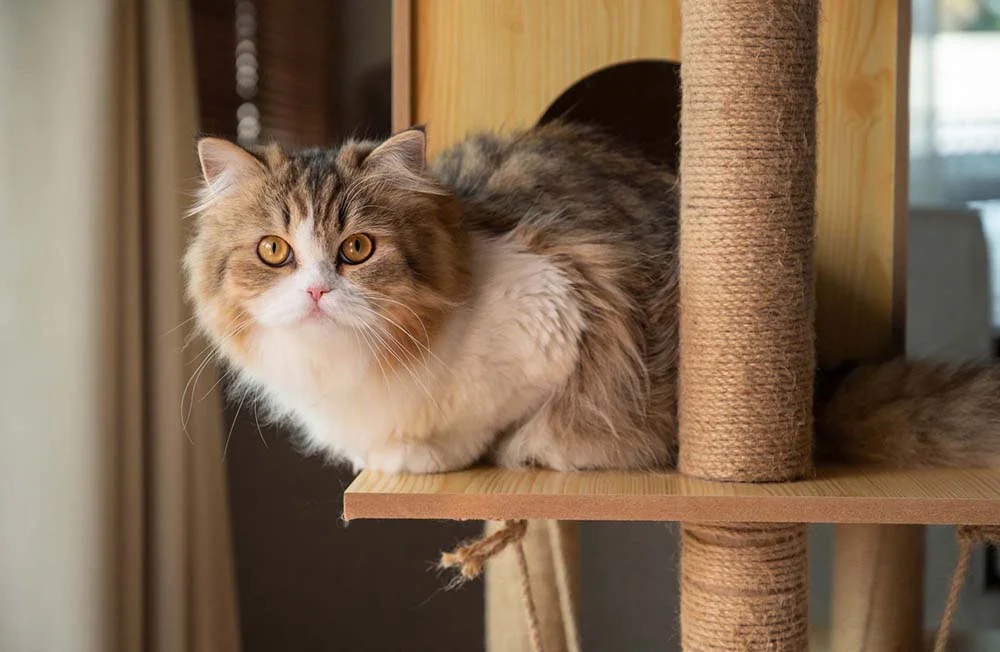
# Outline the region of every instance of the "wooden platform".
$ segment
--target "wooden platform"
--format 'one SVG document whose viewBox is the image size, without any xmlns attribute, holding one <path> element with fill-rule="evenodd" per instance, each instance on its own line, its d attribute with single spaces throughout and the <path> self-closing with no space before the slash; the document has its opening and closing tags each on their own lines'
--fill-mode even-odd
<svg viewBox="0 0 1000 652">
<path fill-rule="evenodd" d="M 711 482 L 685 477 L 677 473 L 515 471 L 485 468 L 438 475 L 387 475 L 376 472 L 363 471 L 344 493 L 344 515 L 346 519 L 409 519 L 494 520 L 519 518 L 575 520 L 925 524 L 1000 524 L 1000 469 L 953 470 L 949 469 L 904 470 L 871 468 L 822 468 L 813 479 L 791 483 L 769 484 L 738 484 Z"/>
</svg>

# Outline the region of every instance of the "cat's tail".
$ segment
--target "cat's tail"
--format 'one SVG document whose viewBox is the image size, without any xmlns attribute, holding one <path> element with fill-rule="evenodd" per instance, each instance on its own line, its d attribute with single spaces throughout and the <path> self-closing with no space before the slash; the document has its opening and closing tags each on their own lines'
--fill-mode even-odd
<svg viewBox="0 0 1000 652">
<path fill-rule="evenodd" d="M 847 372 L 820 375 L 820 387 L 817 397 L 816 423 L 818 460 L 840 462 L 870 462 L 902 467 L 969 467 L 1000 466 L 1000 365 L 960 366 L 915 362 L 900 359 L 885 363 L 864 365 Z"/>
</svg>

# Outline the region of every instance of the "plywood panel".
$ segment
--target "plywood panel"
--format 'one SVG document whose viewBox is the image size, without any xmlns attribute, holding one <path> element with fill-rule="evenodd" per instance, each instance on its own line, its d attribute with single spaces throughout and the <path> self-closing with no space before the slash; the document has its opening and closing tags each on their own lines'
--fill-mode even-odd
<svg viewBox="0 0 1000 652">
<path fill-rule="evenodd" d="M 415 0 L 413 8 L 414 63 L 413 121 L 427 124 L 429 149 L 432 153 L 475 130 L 525 127 L 534 124 L 557 96 L 586 74 L 620 61 L 648 58 L 680 59 L 680 0 Z"/>
<path fill-rule="evenodd" d="M 412 0 L 393 0 L 392 11 L 392 64 L 391 77 L 392 111 L 391 119 L 393 132 L 402 130 L 412 125 L 412 45 Z"/>
<path fill-rule="evenodd" d="M 831 623 L 831 651 L 836 652 L 895 650 L 902 651 L 921 649 L 924 587 L 924 528 L 915 526 L 853 525 L 836 536 L 834 554 L 837 565 L 834 570 Z"/>
<path fill-rule="evenodd" d="M 901 348 L 905 300 L 905 234 L 907 139 L 907 85 L 909 30 L 909 0 L 827 0 L 821 48 L 818 167 L 817 326 L 821 359 L 827 362 L 895 353 Z M 835 529 L 833 582 L 832 649 L 836 652 L 915 649 L 922 629 L 923 531 L 918 527 L 843 525 Z"/>
<path fill-rule="evenodd" d="M 907 133 L 906 128 L 907 96 L 906 89 L 908 29 L 905 2 L 894 0 L 828 0 L 824 2 L 819 79 L 818 145 L 817 328 L 821 357 L 828 361 L 888 354 L 899 346 L 904 295 Z"/>
<path fill-rule="evenodd" d="M 964 470 L 931 469 L 901 470 L 870 468 L 824 468 L 813 479 L 791 483 L 759 484 L 721 483 L 687 477 L 674 472 L 598 472 L 568 473 L 482 469 L 438 475 L 388 475 L 364 471 L 345 492 L 345 518 L 528 519 L 546 518 L 584 520 L 640 520 L 663 521 L 890 523 L 915 524 L 1000 523 L 1000 469 Z"/>
</svg>

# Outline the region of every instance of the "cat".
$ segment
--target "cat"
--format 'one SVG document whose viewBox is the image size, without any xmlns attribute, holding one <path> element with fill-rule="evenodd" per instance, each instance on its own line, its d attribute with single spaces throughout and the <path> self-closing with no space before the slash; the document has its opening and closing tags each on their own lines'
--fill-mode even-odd
<svg viewBox="0 0 1000 652">
<path fill-rule="evenodd" d="M 539 466 L 559 470 L 668 467 L 676 460 L 676 432 L 678 191 L 674 176 L 588 127 L 554 123 L 506 136 L 473 135 L 428 164 L 424 130 L 407 129 L 382 142 L 350 141 L 338 148 L 287 151 L 272 145 L 251 152 L 219 138 L 202 138 L 197 145 L 205 184 L 195 211 L 196 230 L 183 262 L 198 323 L 237 375 L 237 393 L 253 392 L 274 418 L 292 423 L 302 434 L 303 447 L 363 469 L 418 473 L 454 471 L 484 460 L 505 467 Z M 854 370 L 822 393 L 817 409 L 818 448 L 826 457 L 913 466 L 1000 464 L 1000 410 L 995 401 L 1000 375 L 994 367 L 952 369 L 899 360 Z"/>
</svg>

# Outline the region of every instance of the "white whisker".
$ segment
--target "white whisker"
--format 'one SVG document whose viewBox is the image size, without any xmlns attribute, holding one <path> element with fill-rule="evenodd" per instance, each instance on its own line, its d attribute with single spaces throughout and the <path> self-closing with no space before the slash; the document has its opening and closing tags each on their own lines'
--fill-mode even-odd
<svg viewBox="0 0 1000 652">
<path fill-rule="evenodd" d="M 180 408 L 180 415 L 182 430 L 189 442 L 194 443 L 188 428 L 193 411 L 198 383 L 208 364 L 216 358 L 221 348 L 219 344 L 208 344 L 199 354 L 194 357 L 195 362 L 202 355 L 206 356 L 197 365 L 188 380 L 182 392 Z M 251 321 L 247 319 L 236 324 L 219 339 L 222 340 L 234 336 L 251 325 Z M 190 390 L 190 400 L 185 411 L 185 400 Z M 215 385 L 205 395 L 206 396 L 214 389 Z"/>
<path fill-rule="evenodd" d="M 411 313 L 420 325 L 424 335 L 424 338 L 428 346 L 430 345 L 430 339 L 428 329 L 418 313 L 404 303 L 390 298 L 380 293 L 364 293 L 364 297 L 369 300 L 380 301 L 400 306 Z"/>
<path fill-rule="evenodd" d="M 196 315 L 192 315 L 192 316 L 182 321 L 178 324 L 160 335 L 160 340 L 168 336 L 190 322 L 195 319 L 196 319 Z"/>
<path fill-rule="evenodd" d="M 375 360 L 379 368 L 385 384 L 387 396 L 391 395 L 390 385 L 388 379 L 385 369 L 374 346 L 363 331 L 355 331 L 356 334 L 360 333 L 361 337 L 365 340 L 366 345 L 371 355 Z M 366 325 L 364 328 L 368 328 Z"/>
<path fill-rule="evenodd" d="M 424 350 L 428 355 L 443 366 L 447 367 L 443 361 L 429 348 L 429 339 L 427 344 L 421 342 L 416 338 L 406 329 L 396 321 L 367 307 L 358 306 L 375 317 L 389 323 L 408 337 L 420 348 Z"/>
<path fill-rule="evenodd" d="M 188 426 L 193 409 L 194 403 L 194 395 L 197 386 L 197 382 L 200 377 L 203 370 L 214 358 L 217 350 L 213 349 L 196 368 L 187 382 L 182 392 L 180 409 L 181 413 L 181 421 L 182 429 L 189 442 L 193 444 L 193 440 L 188 429 Z M 190 388 L 191 392 L 191 400 L 186 412 L 184 406 L 186 397 Z"/>
<path fill-rule="evenodd" d="M 222 456 L 223 462 L 225 461 L 229 445 L 242 407 L 247 395 L 249 394 L 250 389 L 248 388 L 244 393 L 237 408 L 237 410 L 228 433 Z"/>
<path fill-rule="evenodd" d="M 264 444 L 265 448 L 270 448 L 269 447 L 264 437 L 260 426 L 258 412 L 258 403 L 255 399 L 253 403 L 254 409 L 254 415 L 256 427 L 261 441 Z"/>
<path fill-rule="evenodd" d="M 441 413 L 442 409 L 424 383 L 420 380 L 419 376 L 413 368 L 397 353 L 388 346 L 384 338 L 388 338 L 401 352 L 406 352 L 406 349 L 389 333 L 381 329 L 375 330 L 373 327 L 372 334 L 380 340 L 384 348 L 395 357 L 410 375 L 415 384 L 422 389 L 429 399 Z"/>
</svg>

